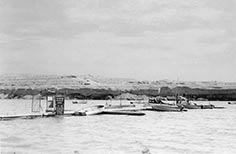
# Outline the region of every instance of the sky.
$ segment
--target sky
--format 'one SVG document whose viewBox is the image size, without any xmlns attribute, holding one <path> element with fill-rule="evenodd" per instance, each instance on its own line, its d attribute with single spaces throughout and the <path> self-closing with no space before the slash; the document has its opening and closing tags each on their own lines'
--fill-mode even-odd
<svg viewBox="0 0 236 154">
<path fill-rule="evenodd" d="M 236 82 L 236 5 L 236 0 L 0 0 L 0 74 L 65 74 L 82 75 L 89 74 L 107 77 L 115 77 L 130 78 L 148 80 L 159 80 L 163 79 L 191 81 L 217 81 Z"/>
</svg>

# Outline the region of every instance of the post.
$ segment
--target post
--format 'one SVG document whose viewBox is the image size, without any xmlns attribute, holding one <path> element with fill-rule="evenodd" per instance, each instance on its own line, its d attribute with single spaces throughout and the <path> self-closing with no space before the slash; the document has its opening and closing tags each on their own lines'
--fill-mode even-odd
<svg viewBox="0 0 236 154">
<path fill-rule="evenodd" d="M 34 96 L 32 94 L 32 99 L 31 108 L 31 112 L 34 112 L 33 107 L 34 109 Z"/>
<path fill-rule="evenodd" d="M 56 115 L 64 115 L 64 111 L 65 97 L 61 96 L 55 96 L 55 111 Z"/>
</svg>

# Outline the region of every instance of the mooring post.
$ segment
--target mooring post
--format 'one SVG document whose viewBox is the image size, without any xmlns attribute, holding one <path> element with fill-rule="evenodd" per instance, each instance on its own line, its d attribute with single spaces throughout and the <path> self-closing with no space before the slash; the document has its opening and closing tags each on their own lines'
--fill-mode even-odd
<svg viewBox="0 0 236 154">
<path fill-rule="evenodd" d="M 58 96 L 55 96 L 55 114 L 58 115 L 64 115 L 64 109 L 65 101 L 65 97 L 60 95 L 56 95 Z"/>
</svg>

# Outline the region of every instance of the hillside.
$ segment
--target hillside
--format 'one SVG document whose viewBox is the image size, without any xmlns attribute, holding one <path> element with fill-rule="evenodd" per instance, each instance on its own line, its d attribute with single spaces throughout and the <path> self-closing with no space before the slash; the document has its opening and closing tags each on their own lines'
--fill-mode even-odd
<svg viewBox="0 0 236 154">
<path fill-rule="evenodd" d="M 66 88 L 75 89 L 84 88 L 113 89 L 119 90 L 152 89 L 157 89 L 161 87 L 168 87 L 172 88 L 178 86 L 193 88 L 212 89 L 236 89 L 236 83 L 228 83 L 213 81 L 196 82 L 192 81 L 193 82 L 175 81 L 166 80 L 146 81 L 141 81 L 133 79 L 117 78 L 107 78 L 98 76 L 86 75 L 77 75 L 79 76 L 71 75 L 64 76 L 54 75 L 0 75 L 0 89 L 13 89 L 26 88 L 37 89 L 54 88 L 59 89 Z"/>
<path fill-rule="evenodd" d="M 95 99 L 105 98 L 108 95 L 119 98 L 118 96 L 128 92 L 129 93 L 137 95 L 155 96 L 160 95 L 169 95 L 171 96 L 177 94 L 175 93 L 186 95 L 190 97 L 207 97 L 217 95 L 217 99 L 221 94 L 224 99 L 230 95 L 230 98 L 234 98 L 235 96 L 236 83 L 228 83 L 212 81 L 206 82 L 191 82 L 163 80 L 149 81 L 142 81 L 133 79 L 117 78 L 107 78 L 98 76 L 86 75 L 68 75 L 64 76 L 54 75 L 0 75 L 0 98 L 18 98 L 27 97 L 30 95 L 35 95 L 47 89 L 54 89 L 62 93 L 69 95 L 70 97 Z"/>
</svg>

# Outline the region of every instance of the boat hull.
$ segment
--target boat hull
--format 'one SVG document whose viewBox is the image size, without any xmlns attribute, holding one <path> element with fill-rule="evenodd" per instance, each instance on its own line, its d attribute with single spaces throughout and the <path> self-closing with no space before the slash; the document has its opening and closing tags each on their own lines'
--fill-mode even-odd
<svg viewBox="0 0 236 154">
<path fill-rule="evenodd" d="M 160 104 L 154 104 L 156 105 L 151 105 L 153 110 L 161 112 L 179 112 L 186 111 L 183 107 L 181 108 L 177 106 L 173 105 L 174 106 L 170 105 Z"/>
</svg>

